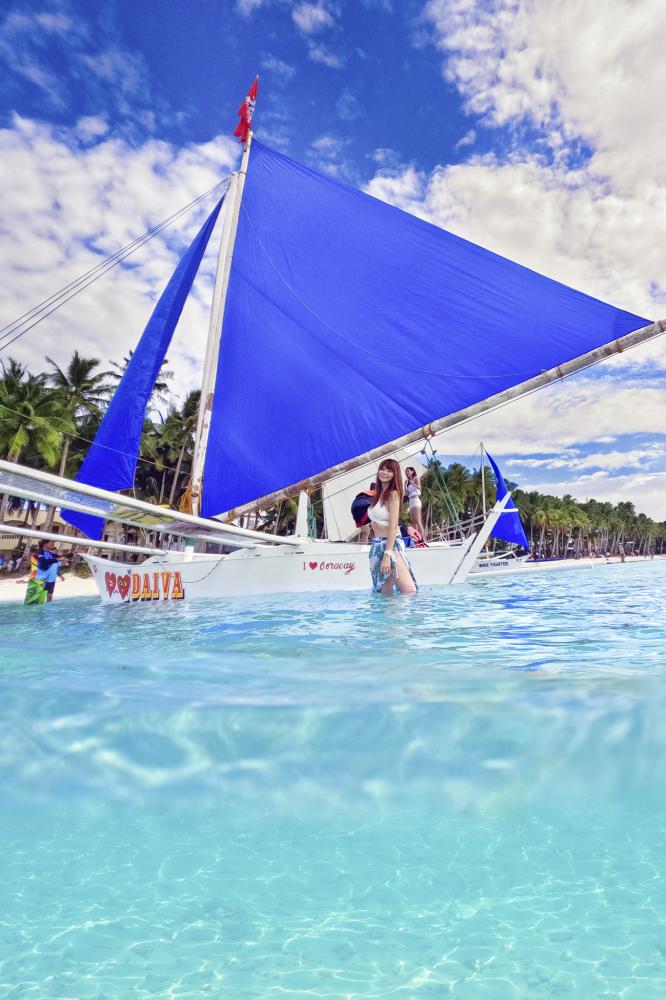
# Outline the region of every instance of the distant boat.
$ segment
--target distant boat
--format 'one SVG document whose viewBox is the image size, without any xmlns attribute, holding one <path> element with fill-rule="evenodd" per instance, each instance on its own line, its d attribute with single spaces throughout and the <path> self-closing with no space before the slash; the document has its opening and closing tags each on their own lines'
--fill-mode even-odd
<svg viewBox="0 0 666 1000">
<path fill-rule="evenodd" d="M 41 496 L 66 508 L 62 516 L 93 539 L 102 537 L 105 518 L 143 524 L 159 532 L 222 541 L 236 549 L 225 554 L 164 551 L 135 566 L 88 556 L 103 602 L 136 603 L 251 594 L 368 589 L 367 547 L 321 539 L 273 536 L 240 529 L 238 519 L 381 458 L 655 336 L 666 328 L 590 297 L 499 256 L 301 164 L 253 139 L 250 133 L 239 170 L 175 270 L 146 327 L 74 483 L 43 475 L 40 488 L 26 470 L 0 462 L 0 488 L 22 495 Z M 148 400 L 218 216 L 221 220 L 221 240 L 206 352 L 191 485 L 192 514 L 181 515 L 117 495 L 133 486 L 143 420 Z M 418 581 L 425 585 L 459 583 L 469 577 L 488 537 L 514 517 L 509 492 L 499 497 L 480 528 L 458 542 L 410 551 Z"/>
</svg>

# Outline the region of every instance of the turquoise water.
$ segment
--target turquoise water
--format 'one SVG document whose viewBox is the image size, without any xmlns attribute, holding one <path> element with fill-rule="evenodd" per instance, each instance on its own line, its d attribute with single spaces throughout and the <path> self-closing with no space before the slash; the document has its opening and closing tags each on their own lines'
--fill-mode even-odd
<svg viewBox="0 0 666 1000">
<path fill-rule="evenodd" d="M 608 998 L 647 1000 L 666 997 L 666 642 L 666 564 L 654 562 L 485 582 L 390 601 L 364 594 L 288 597 L 185 606 L 103 608 L 94 601 L 61 601 L 42 608 L 0 606 L 0 796 L 0 997 L 109 999 L 134 997 L 329 998 Z"/>
</svg>

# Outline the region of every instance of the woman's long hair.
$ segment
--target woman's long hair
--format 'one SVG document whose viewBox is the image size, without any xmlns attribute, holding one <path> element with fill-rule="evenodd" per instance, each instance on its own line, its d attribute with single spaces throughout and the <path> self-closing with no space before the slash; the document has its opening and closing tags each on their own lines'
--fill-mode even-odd
<svg viewBox="0 0 666 1000">
<path fill-rule="evenodd" d="M 393 478 L 386 484 L 382 483 L 377 474 L 378 494 L 376 503 L 381 503 L 388 502 L 391 492 L 396 491 L 400 503 L 402 502 L 403 492 L 403 484 L 401 468 L 398 462 L 393 459 L 385 459 L 380 464 L 378 468 L 378 472 L 384 469 L 390 470 Z"/>
</svg>

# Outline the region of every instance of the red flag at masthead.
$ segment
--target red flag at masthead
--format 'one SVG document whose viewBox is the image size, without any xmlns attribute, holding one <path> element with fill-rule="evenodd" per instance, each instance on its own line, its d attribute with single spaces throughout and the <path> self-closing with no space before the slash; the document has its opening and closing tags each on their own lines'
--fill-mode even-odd
<svg viewBox="0 0 666 1000">
<path fill-rule="evenodd" d="M 237 113 L 240 120 L 233 134 L 238 137 L 239 142 L 247 142 L 248 136 L 251 128 L 255 108 L 258 89 L 258 75 L 253 82 Z"/>
</svg>

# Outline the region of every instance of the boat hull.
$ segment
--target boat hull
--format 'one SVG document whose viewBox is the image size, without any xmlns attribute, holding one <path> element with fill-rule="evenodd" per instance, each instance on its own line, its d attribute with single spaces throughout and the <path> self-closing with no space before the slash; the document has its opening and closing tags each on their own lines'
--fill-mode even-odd
<svg viewBox="0 0 666 1000">
<path fill-rule="evenodd" d="M 585 569 L 593 569 L 596 562 L 590 558 L 535 561 L 525 558 L 520 560 L 511 560 L 508 565 L 496 564 L 490 567 L 486 567 L 480 562 L 470 571 L 469 579 L 476 580 L 480 577 L 512 575 L 527 575 L 545 572 L 554 572 Z"/>
<path fill-rule="evenodd" d="M 146 603 L 170 603 L 175 601 L 288 593 L 309 593 L 331 591 L 367 591 L 371 586 L 367 545 L 314 542 L 300 549 L 260 546 L 225 555 L 196 555 L 188 560 L 181 552 L 149 557 L 139 565 L 129 565 L 98 557 L 84 556 L 91 569 L 103 603 L 110 604 Z M 469 545 L 462 545 L 410 550 L 408 555 L 420 586 L 447 585 L 460 575 L 461 582 L 467 573 L 458 574 L 464 560 L 469 557 Z"/>
</svg>

